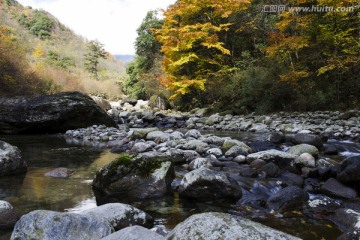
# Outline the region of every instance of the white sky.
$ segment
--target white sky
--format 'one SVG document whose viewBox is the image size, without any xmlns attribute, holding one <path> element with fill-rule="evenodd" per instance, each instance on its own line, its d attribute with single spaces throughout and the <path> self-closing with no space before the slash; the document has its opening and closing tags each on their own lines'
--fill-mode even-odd
<svg viewBox="0 0 360 240">
<path fill-rule="evenodd" d="M 149 10 L 161 9 L 165 9 L 171 4 L 175 3 L 176 0 L 18 0 L 22 5 L 45 10 L 49 12 L 60 20 L 64 24 L 79 34 L 90 40 L 98 40 L 105 45 L 106 50 L 113 54 L 134 54 L 134 43 L 137 36 L 136 31 Z"/>
</svg>

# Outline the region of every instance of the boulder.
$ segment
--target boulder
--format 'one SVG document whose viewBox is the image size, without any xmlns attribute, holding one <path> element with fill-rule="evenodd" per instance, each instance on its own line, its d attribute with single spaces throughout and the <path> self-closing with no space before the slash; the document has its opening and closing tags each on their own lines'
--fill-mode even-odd
<svg viewBox="0 0 360 240">
<path fill-rule="evenodd" d="M 268 208 L 277 211 L 285 211 L 290 210 L 297 209 L 301 207 L 303 203 L 309 200 L 309 195 L 301 188 L 297 186 L 290 186 L 285 188 L 284 188 L 279 191 L 273 195 L 267 200 L 267 204 Z"/>
<path fill-rule="evenodd" d="M 307 153 L 303 153 L 295 159 L 294 162 L 295 165 L 301 167 L 307 167 L 314 168 L 316 164 L 315 159 L 311 154 Z"/>
<path fill-rule="evenodd" d="M 299 133 L 291 137 L 291 142 L 296 145 L 297 144 L 307 144 L 312 145 L 318 148 L 319 149 L 321 149 L 323 145 L 323 143 L 320 137 L 316 135 L 311 134 Z"/>
<path fill-rule="evenodd" d="M 168 235 L 167 239 L 172 240 L 202 239 L 211 240 L 216 240 L 220 239 L 229 240 L 244 240 L 242 239 L 251 240 L 265 239 L 278 240 L 294 240 L 299 238 L 290 235 L 244 218 L 224 213 L 207 212 L 209 213 L 194 214 L 183 222 L 177 225 Z"/>
<path fill-rule="evenodd" d="M 182 149 L 189 150 L 196 150 L 198 153 L 199 151 L 197 150 L 201 149 L 204 149 L 208 147 L 208 144 L 200 140 L 190 140 L 186 142 L 182 147 Z"/>
<path fill-rule="evenodd" d="M 111 106 L 110 102 L 105 99 L 104 99 L 101 97 L 95 96 L 91 96 L 91 97 L 97 105 L 99 105 L 101 108 L 102 109 L 105 111 L 109 110 L 110 108 L 111 110 Z"/>
<path fill-rule="evenodd" d="M 197 130 L 196 129 L 192 129 L 188 131 L 185 133 L 185 138 L 192 138 L 197 139 L 201 137 L 201 133 Z"/>
<path fill-rule="evenodd" d="M 0 229 L 9 229 L 13 228 L 15 224 L 19 218 L 19 216 L 11 204 L 5 201 L 0 200 Z"/>
<path fill-rule="evenodd" d="M 238 140 L 232 139 L 226 139 L 223 144 L 222 146 L 222 150 L 225 152 L 226 152 L 231 148 L 234 146 L 238 146 L 242 147 L 247 150 L 248 153 L 252 152 L 252 150 L 249 146 L 242 142 Z"/>
<path fill-rule="evenodd" d="M 148 133 L 155 131 L 157 131 L 160 129 L 156 128 L 144 128 L 142 129 L 135 129 L 132 134 L 131 138 L 134 139 L 145 139 Z"/>
<path fill-rule="evenodd" d="M 46 178 L 47 177 L 58 178 L 69 178 L 72 173 L 72 171 L 70 169 L 61 167 L 62 168 L 57 168 L 49 172 L 45 173 Z"/>
<path fill-rule="evenodd" d="M 77 92 L 66 92 L 53 95 L 38 96 L 7 98 L 0 98 L 0 133 L 7 134 L 31 134 L 56 133 L 65 132 L 65 130 L 82 128 L 94 125 L 99 125 L 103 124 L 110 127 L 116 127 L 116 124 L 107 113 L 103 110 L 87 95 Z"/>
<path fill-rule="evenodd" d="M 146 140 L 150 140 L 158 142 L 165 142 L 170 140 L 170 135 L 168 133 L 160 131 L 152 131 L 148 133 L 146 137 Z"/>
<path fill-rule="evenodd" d="M 266 173 L 266 177 L 276 177 L 280 172 L 280 171 L 279 167 L 275 164 L 271 162 L 269 163 L 265 164 L 267 165 L 262 166 L 261 170 Z"/>
<path fill-rule="evenodd" d="M 317 156 L 319 153 L 319 151 L 315 146 L 307 144 L 301 144 L 293 146 L 287 151 L 287 152 L 291 154 L 298 155 L 298 156 L 302 154 L 302 153 L 306 153 L 310 154 L 314 156 Z"/>
<path fill-rule="evenodd" d="M 0 140 L 0 177 L 11 175 L 20 174 L 25 173 L 27 170 L 27 166 L 26 162 L 22 159 L 20 150 L 18 148 Z"/>
<path fill-rule="evenodd" d="M 167 155 L 163 154 L 161 157 L 157 154 L 150 154 L 146 155 L 141 155 L 133 159 L 127 155 L 122 155 L 117 159 L 100 169 L 97 173 L 93 183 L 93 189 L 98 203 L 102 204 L 108 202 L 109 199 L 126 200 L 146 199 L 163 196 L 170 189 L 171 183 L 174 177 L 174 169 L 173 164 Z"/>
<path fill-rule="evenodd" d="M 280 167 L 284 167 L 290 165 L 291 162 L 295 160 L 296 157 L 297 156 L 292 154 L 273 149 L 273 150 L 262 151 L 260 152 L 250 154 L 247 156 L 247 160 L 250 162 L 254 160 L 259 159 L 263 160 L 268 163 L 268 162 L 272 162 L 279 166 Z"/>
<path fill-rule="evenodd" d="M 360 173 L 359 175 L 360 169 L 360 156 L 354 156 L 346 159 L 342 162 L 337 170 L 337 179 L 341 182 L 346 183 L 355 182 L 360 180 Z"/>
<path fill-rule="evenodd" d="M 211 155 L 213 155 L 217 157 L 221 157 L 223 154 L 221 150 L 222 149 L 216 148 L 212 148 L 208 150 L 207 150 L 206 154 Z"/>
<path fill-rule="evenodd" d="M 234 198 L 240 198 L 242 194 L 241 188 L 237 182 L 232 178 L 228 176 L 224 173 L 215 171 L 203 167 L 185 174 L 180 183 L 179 187 L 179 191 L 180 195 L 190 198 L 197 199 L 211 199 Z"/>
<path fill-rule="evenodd" d="M 86 240 L 96 240 L 100 239 L 112 233 L 113 229 L 108 223 L 100 220 L 96 217 L 71 213 L 64 213 L 42 210 L 36 210 L 38 211 L 33 211 L 21 217 L 21 218 L 16 224 L 10 240 L 25 239 L 57 240 L 69 239 Z"/>
<path fill-rule="evenodd" d="M 165 240 L 166 238 L 150 230 L 140 226 L 132 226 L 123 229 L 112 234 L 104 238 L 101 239 L 103 240 Z"/>
<path fill-rule="evenodd" d="M 330 178 L 323 184 L 321 188 L 321 192 L 332 197 L 340 198 L 345 199 L 349 199 L 356 198 L 357 196 L 357 192 L 353 189 L 339 182 L 335 179 L 334 178 Z"/>
<path fill-rule="evenodd" d="M 143 211 L 132 206 L 127 204 L 117 203 L 110 203 L 95 208 L 83 211 L 80 214 L 99 218 L 102 221 L 110 224 L 115 230 L 119 230 L 132 225 L 138 225 L 148 227 L 152 227 L 153 222 L 153 218 L 149 215 Z"/>
<path fill-rule="evenodd" d="M 211 168 L 212 168 L 212 165 L 209 159 L 205 158 L 198 158 L 194 159 L 189 165 L 189 169 L 191 170 L 194 170 L 202 167 Z"/>
<path fill-rule="evenodd" d="M 206 125 L 213 126 L 215 124 L 220 122 L 221 120 L 221 116 L 217 113 L 215 114 L 214 114 L 208 117 L 205 122 Z"/>
<path fill-rule="evenodd" d="M 243 146 L 235 145 L 233 146 L 232 146 L 229 150 L 225 152 L 225 157 L 235 157 L 240 155 L 244 155 L 245 156 L 249 154 L 249 148 Z"/>
<path fill-rule="evenodd" d="M 281 132 L 272 132 L 269 137 L 269 141 L 275 144 L 279 144 L 284 143 L 286 139 L 283 133 Z"/>
<path fill-rule="evenodd" d="M 131 150 L 132 152 L 136 153 L 140 153 L 150 150 L 152 148 L 151 144 L 150 144 L 146 142 L 138 142 L 136 143 L 135 143 Z"/>
</svg>

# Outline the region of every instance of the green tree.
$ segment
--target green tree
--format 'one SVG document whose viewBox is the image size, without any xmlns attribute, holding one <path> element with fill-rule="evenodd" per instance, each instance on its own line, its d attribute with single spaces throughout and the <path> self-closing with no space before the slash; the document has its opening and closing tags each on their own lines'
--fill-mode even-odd
<svg viewBox="0 0 360 240">
<path fill-rule="evenodd" d="M 125 93 L 135 98 L 143 99 L 147 99 L 154 94 L 158 94 L 160 85 L 157 78 L 160 77 L 162 72 L 161 67 L 162 53 L 160 52 L 161 48 L 160 42 L 156 40 L 154 30 L 162 28 L 163 20 L 159 19 L 157 11 L 149 11 L 141 24 L 137 30 L 138 35 L 135 42 L 136 56 L 133 62 L 127 66 L 127 70 L 128 77 L 125 82 L 124 87 Z"/>
<path fill-rule="evenodd" d="M 91 40 L 87 45 L 87 53 L 83 56 L 85 57 L 85 61 L 84 65 L 86 70 L 97 80 L 99 80 L 98 73 L 98 67 L 100 59 L 106 59 L 107 55 L 107 53 L 104 49 L 104 45 L 97 40 Z"/>
</svg>

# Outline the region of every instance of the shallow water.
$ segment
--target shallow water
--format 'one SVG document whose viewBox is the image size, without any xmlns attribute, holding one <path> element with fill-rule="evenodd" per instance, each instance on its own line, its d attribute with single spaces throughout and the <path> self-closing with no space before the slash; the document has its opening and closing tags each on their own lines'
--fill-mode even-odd
<svg viewBox="0 0 360 240">
<path fill-rule="evenodd" d="M 28 164 L 28 172 L 23 176 L 0 178 L 0 199 L 10 202 L 20 214 L 25 214 L 33 210 L 44 209 L 48 210 L 76 212 L 95 207 L 96 203 L 91 187 L 91 182 L 97 170 L 115 158 L 118 154 L 112 154 L 109 150 L 83 146 L 73 145 L 66 143 L 65 139 L 51 135 L 44 135 L 40 136 L 0 136 L 0 139 L 20 148 L 24 159 Z M 305 239 L 334 239 L 341 234 L 336 226 L 327 221 L 317 221 L 304 217 L 300 212 L 293 212 L 283 215 L 257 212 L 242 206 L 231 205 L 221 202 L 197 202 L 179 198 L 178 194 L 174 193 L 160 199 L 129 203 L 147 212 L 155 218 L 155 224 L 164 225 L 170 229 L 189 216 L 196 213 L 210 211 L 231 212 L 254 220 Z M 73 175 L 68 179 L 55 179 L 43 176 L 45 173 L 58 167 L 67 167 L 74 171 Z M 254 135 L 241 133 L 216 132 L 216 135 L 229 136 L 246 141 L 254 140 L 258 141 L 267 139 L 267 134 Z M 2 231 L 0 235 L 0 239 L 9 239 L 11 233 Z M 255 184 L 251 181 L 243 184 L 244 189 L 249 190 Z M 339 144 L 349 150 L 346 146 L 350 144 L 352 148 L 354 143 L 342 143 L 337 142 L 332 144 Z M 270 192 L 271 188 L 268 182 L 264 182 Z M 359 146 L 355 143 L 355 149 L 360 150 Z"/>
</svg>

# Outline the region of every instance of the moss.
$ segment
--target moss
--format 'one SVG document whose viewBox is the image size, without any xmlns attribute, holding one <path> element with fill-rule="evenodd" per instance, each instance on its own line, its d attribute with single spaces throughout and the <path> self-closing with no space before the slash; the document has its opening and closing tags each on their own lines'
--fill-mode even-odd
<svg viewBox="0 0 360 240">
<path fill-rule="evenodd" d="M 128 167 L 132 162 L 132 157 L 130 155 L 123 153 L 125 154 L 122 154 L 112 162 L 110 164 L 109 169 L 109 173 L 111 173 L 115 172 L 118 168 L 120 166 Z"/>
<path fill-rule="evenodd" d="M 59 217 L 55 217 L 53 220 L 53 221 L 58 222 L 60 221 L 60 218 Z"/>
<path fill-rule="evenodd" d="M 155 170 L 161 167 L 162 162 L 155 160 L 143 160 L 138 166 L 138 174 L 143 177 L 147 177 L 151 175 Z"/>
</svg>

